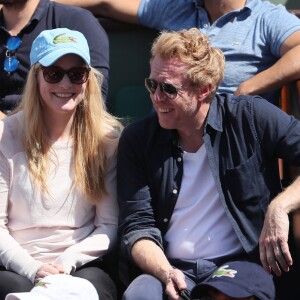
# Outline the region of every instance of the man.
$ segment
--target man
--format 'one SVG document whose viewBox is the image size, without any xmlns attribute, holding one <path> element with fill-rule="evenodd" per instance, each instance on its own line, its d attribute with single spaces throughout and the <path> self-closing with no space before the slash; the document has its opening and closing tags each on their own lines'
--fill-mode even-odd
<svg viewBox="0 0 300 300">
<path fill-rule="evenodd" d="M 30 67 L 29 55 L 31 46 L 33 41 L 42 30 L 55 28 L 64 27 L 82 32 L 88 41 L 91 52 L 91 65 L 100 71 L 104 76 L 102 89 L 104 97 L 106 96 L 108 87 L 107 83 L 109 66 L 108 39 L 104 30 L 90 12 L 81 8 L 68 6 L 52 2 L 48 0 L 0 0 L 0 2 L 3 6 L 0 12 L 0 62 L 1 66 L 0 71 L 0 112 L 8 113 L 18 104 L 25 80 Z"/>
<path fill-rule="evenodd" d="M 300 78 L 300 21 L 297 17 L 286 11 L 285 6 L 272 4 L 268 1 L 254 0 L 175 0 L 132 0 L 128 1 L 120 0 L 56 0 L 64 3 L 78 5 L 90 9 L 93 13 L 110 17 L 120 20 L 144 25 L 159 30 L 167 29 L 174 30 L 186 29 L 197 27 L 208 36 L 213 46 L 221 49 L 225 55 L 226 61 L 225 77 L 219 88 L 219 92 L 229 92 L 237 95 L 244 94 L 253 95 L 258 94 L 276 104 L 280 95 L 276 91 L 286 83 Z"/>
<path fill-rule="evenodd" d="M 212 47 L 207 39 L 196 28 L 185 31 L 162 33 L 152 47 L 151 72 L 145 83 L 156 111 L 137 123 L 129 125 L 122 133 L 118 153 L 118 195 L 120 210 L 121 253 L 144 273 L 130 284 L 124 295 L 124 299 L 161 300 L 165 291 L 169 299 L 180 299 L 179 292 L 185 289 L 192 290 L 195 285 L 202 282 L 219 266 L 231 260 L 261 262 L 265 270 L 278 276 L 290 269 L 293 263 L 288 245 L 289 213 L 300 207 L 300 177 L 282 192 L 278 170 L 277 157 L 285 158 L 292 163 L 300 165 L 300 122 L 258 96 L 233 96 L 229 94 L 215 94 L 223 78 L 225 61 L 221 51 Z"/>
</svg>

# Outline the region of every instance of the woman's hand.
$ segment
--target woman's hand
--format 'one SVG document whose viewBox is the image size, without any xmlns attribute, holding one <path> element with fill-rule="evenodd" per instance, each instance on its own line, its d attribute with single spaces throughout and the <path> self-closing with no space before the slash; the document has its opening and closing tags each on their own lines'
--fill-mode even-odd
<svg viewBox="0 0 300 300">
<path fill-rule="evenodd" d="M 38 270 L 36 274 L 34 282 L 36 283 L 38 282 L 45 277 L 49 275 L 58 274 L 62 274 L 64 273 L 64 269 L 62 265 L 58 264 L 43 264 Z"/>
</svg>

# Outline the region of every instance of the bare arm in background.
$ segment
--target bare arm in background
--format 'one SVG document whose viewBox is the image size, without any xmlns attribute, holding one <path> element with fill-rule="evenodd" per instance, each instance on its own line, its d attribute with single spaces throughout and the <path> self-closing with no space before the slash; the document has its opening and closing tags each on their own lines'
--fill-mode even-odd
<svg viewBox="0 0 300 300">
<path fill-rule="evenodd" d="M 252 95 L 266 93 L 280 88 L 287 83 L 295 80 L 300 79 L 300 29 L 288 37 L 282 45 L 280 53 L 281 53 L 281 58 L 273 65 L 269 68 L 259 73 L 248 80 L 240 84 L 238 88 L 235 93 L 235 95 L 239 95 L 244 94 Z"/>
<path fill-rule="evenodd" d="M 131 0 L 129 1 L 123 0 L 68 0 L 52 0 L 64 4 L 78 6 L 89 10 L 96 16 L 101 16 L 111 18 L 119 21 L 131 23 L 138 24 L 138 18 L 137 14 L 139 5 L 141 0 Z"/>
</svg>

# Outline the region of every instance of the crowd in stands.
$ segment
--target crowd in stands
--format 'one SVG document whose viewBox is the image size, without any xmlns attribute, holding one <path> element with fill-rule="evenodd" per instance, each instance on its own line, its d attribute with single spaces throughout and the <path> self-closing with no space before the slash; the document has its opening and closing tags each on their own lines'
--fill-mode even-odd
<svg viewBox="0 0 300 300">
<path fill-rule="evenodd" d="M 80 278 L 93 299 L 153 300 L 210 299 L 215 300 L 228 299 L 295 300 L 300 298 L 300 290 L 297 285 L 300 275 L 297 265 L 290 220 L 292 214 L 300 209 L 300 177 L 283 190 L 278 165 L 278 158 L 300 167 L 300 121 L 277 108 L 282 86 L 300 78 L 300 20 L 283 6 L 260 0 L 131 0 L 54 0 L 0 0 L 0 120 L 0 179 L 0 300 L 28 299 L 43 292 L 42 287 L 59 275 L 66 284 L 66 295 L 70 292 L 73 278 Z M 107 34 L 95 16 L 102 16 L 155 29 L 159 32 L 151 47 L 150 73 L 144 82 L 154 109 L 148 116 L 123 128 L 122 124 L 108 112 L 105 104 L 109 85 L 109 44 Z"/>
</svg>

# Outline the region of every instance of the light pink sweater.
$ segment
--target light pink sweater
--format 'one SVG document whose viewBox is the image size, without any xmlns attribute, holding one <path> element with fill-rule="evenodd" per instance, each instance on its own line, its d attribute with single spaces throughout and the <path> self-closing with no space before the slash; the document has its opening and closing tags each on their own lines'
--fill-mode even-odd
<svg viewBox="0 0 300 300">
<path fill-rule="evenodd" d="M 115 244 L 117 236 L 117 226 L 118 210 L 116 198 L 116 154 L 117 139 L 106 147 L 109 167 L 106 177 L 106 185 L 109 196 L 102 200 L 96 205 L 89 204 L 84 195 L 80 194 L 76 188 L 71 189 L 73 180 L 72 155 L 72 142 L 58 142 L 53 145 L 51 157 L 51 165 L 49 169 L 48 185 L 51 197 L 47 199 L 35 188 L 28 171 L 27 162 L 22 143 L 23 128 L 22 123 L 22 112 L 0 121 L 0 262 L 6 269 L 11 270 L 27 278 L 33 282 L 36 272 L 43 263 L 58 263 L 63 265 L 67 273 L 88 262 L 106 253 L 109 248 Z"/>
</svg>

